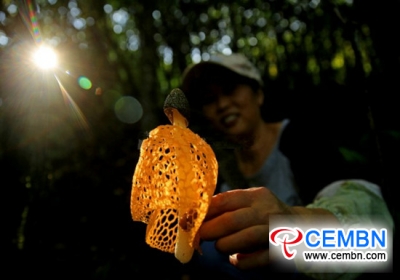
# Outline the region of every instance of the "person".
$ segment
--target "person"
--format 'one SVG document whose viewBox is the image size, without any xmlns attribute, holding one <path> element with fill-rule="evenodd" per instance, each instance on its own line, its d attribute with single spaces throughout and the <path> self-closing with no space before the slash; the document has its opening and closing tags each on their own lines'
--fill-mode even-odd
<svg viewBox="0 0 400 280">
<path fill-rule="evenodd" d="M 235 53 L 229 55 L 215 54 L 209 60 L 188 66 L 183 73 L 181 88 L 186 95 L 191 107 L 190 127 L 202 136 L 214 148 L 219 164 L 219 175 L 216 193 L 212 199 L 207 217 L 200 230 L 202 254 L 195 256 L 191 263 L 202 275 L 209 273 L 219 274 L 220 279 L 264 279 L 271 271 L 269 256 L 269 219 L 271 215 L 282 214 L 299 217 L 305 221 L 312 221 L 314 217 L 321 217 L 334 223 L 350 223 L 354 216 L 379 215 L 392 226 L 393 221 L 377 184 L 364 180 L 345 180 L 349 174 L 345 167 L 344 161 L 338 150 L 327 141 L 328 137 L 302 119 L 267 115 L 276 106 L 266 101 L 269 97 L 260 72 L 243 54 Z M 307 273 L 296 266 L 297 271 Z"/>
</svg>

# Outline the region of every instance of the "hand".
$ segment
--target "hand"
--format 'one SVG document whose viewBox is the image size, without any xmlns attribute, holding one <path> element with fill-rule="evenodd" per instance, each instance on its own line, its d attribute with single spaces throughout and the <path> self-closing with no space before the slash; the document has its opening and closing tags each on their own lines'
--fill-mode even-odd
<svg viewBox="0 0 400 280">
<path fill-rule="evenodd" d="M 253 188 L 229 191 L 215 195 L 212 199 L 206 219 L 200 230 L 200 235 L 203 240 L 216 240 L 216 249 L 224 253 L 230 254 L 230 262 L 237 267 L 241 269 L 247 269 L 264 266 L 269 263 L 269 214 L 292 214 L 291 208 L 282 202 L 268 189 L 264 187 Z"/>
</svg>

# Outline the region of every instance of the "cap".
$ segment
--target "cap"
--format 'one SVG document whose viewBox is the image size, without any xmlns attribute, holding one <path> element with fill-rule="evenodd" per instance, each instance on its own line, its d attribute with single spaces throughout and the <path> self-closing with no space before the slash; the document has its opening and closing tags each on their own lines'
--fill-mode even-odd
<svg viewBox="0 0 400 280">
<path fill-rule="evenodd" d="M 196 64 L 191 65 L 184 70 L 183 75 L 183 81 L 190 79 L 192 70 L 202 65 L 207 64 L 213 64 L 222 66 L 242 76 L 256 80 L 260 85 L 263 85 L 263 81 L 260 73 L 256 67 L 242 54 L 238 53 L 234 53 L 229 55 L 219 54 L 212 55 L 209 60 L 200 62 Z"/>
</svg>

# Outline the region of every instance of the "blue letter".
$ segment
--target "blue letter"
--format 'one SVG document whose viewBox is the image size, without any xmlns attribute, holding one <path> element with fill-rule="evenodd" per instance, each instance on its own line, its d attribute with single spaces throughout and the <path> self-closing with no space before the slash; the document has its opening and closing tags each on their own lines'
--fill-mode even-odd
<svg viewBox="0 0 400 280">
<path fill-rule="evenodd" d="M 372 237 L 371 235 L 372 245 L 371 243 L 372 248 L 374 248 L 376 247 L 375 240 L 377 240 L 381 248 L 386 248 L 386 238 L 387 230 L 385 229 L 381 229 L 381 238 L 379 238 L 378 234 L 376 229 L 372 229 L 371 231 Z"/>
<path fill-rule="evenodd" d="M 369 245 L 368 236 L 368 231 L 364 230 L 357 230 L 357 234 L 356 232 L 357 238 L 357 242 L 356 246 L 359 247 L 367 247 Z"/>
<path fill-rule="evenodd" d="M 310 235 L 313 234 L 314 234 L 318 237 L 320 236 L 319 232 L 316 230 L 309 230 L 306 234 L 306 239 L 305 237 L 306 245 L 311 248 L 316 247 L 318 247 L 320 243 L 320 240 L 319 242 L 317 237 L 315 243 L 311 243 L 310 240 Z"/>
<path fill-rule="evenodd" d="M 343 230 L 338 230 L 338 247 L 341 248 L 342 246 L 342 241 L 343 243 L 343 247 L 349 247 L 349 243 L 350 243 L 350 247 L 354 247 L 354 232 L 353 230 L 349 230 L 347 236 L 347 238 L 345 238 Z"/>
<path fill-rule="evenodd" d="M 334 235 L 335 231 L 333 230 L 323 230 L 323 247 L 335 247 L 335 244 L 330 244 L 326 242 L 329 240 L 334 240 L 334 236 L 328 236 L 329 233 L 333 233 Z"/>
</svg>

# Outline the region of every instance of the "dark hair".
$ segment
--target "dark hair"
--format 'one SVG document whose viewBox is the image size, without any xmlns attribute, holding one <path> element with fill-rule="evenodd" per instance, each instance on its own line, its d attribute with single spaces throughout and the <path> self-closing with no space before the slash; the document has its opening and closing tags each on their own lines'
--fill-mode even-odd
<svg viewBox="0 0 400 280">
<path fill-rule="evenodd" d="M 251 87 L 254 92 L 257 92 L 260 87 L 258 81 L 238 74 L 235 72 L 217 64 L 206 63 L 204 64 L 198 65 L 192 69 L 185 78 L 181 87 L 187 98 L 192 109 L 201 109 L 202 106 L 210 102 L 211 86 L 216 85 L 220 86 L 224 92 L 228 93 L 232 92 L 237 85 L 247 85 Z"/>
<path fill-rule="evenodd" d="M 181 88 L 188 100 L 190 107 L 190 115 L 189 126 L 195 131 L 207 137 L 215 136 L 219 133 L 212 130 L 209 123 L 204 118 L 202 110 L 203 106 L 213 101 L 214 94 L 212 87 L 216 85 L 220 87 L 224 93 L 228 94 L 232 92 L 237 85 L 249 85 L 255 94 L 261 87 L 258 81 L 238 74 L 235 72 L 217 64 L 207 63 L 197 65 L 186 75 L 180 88 Z"/>
</svg>

